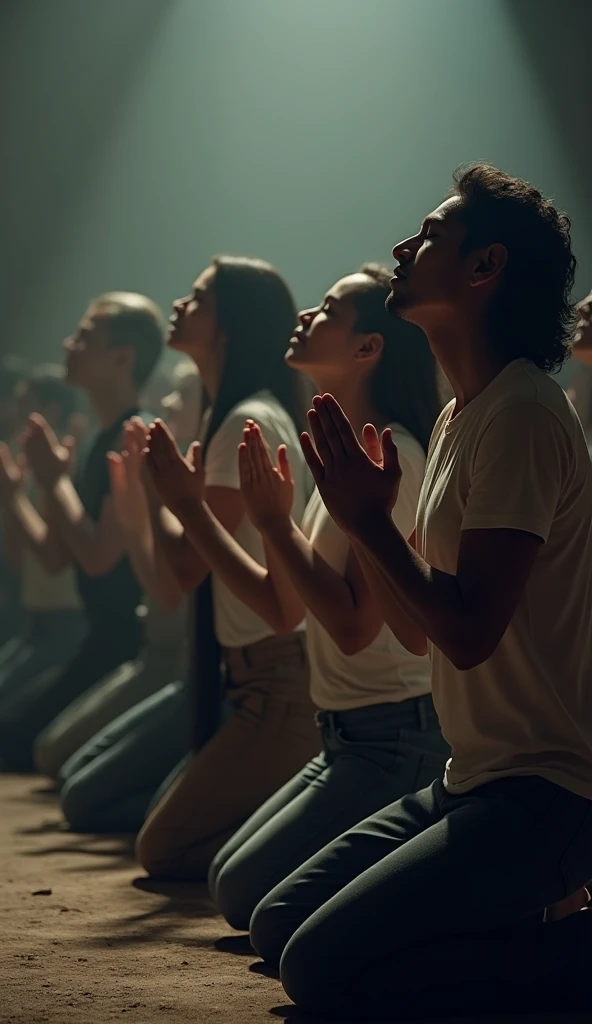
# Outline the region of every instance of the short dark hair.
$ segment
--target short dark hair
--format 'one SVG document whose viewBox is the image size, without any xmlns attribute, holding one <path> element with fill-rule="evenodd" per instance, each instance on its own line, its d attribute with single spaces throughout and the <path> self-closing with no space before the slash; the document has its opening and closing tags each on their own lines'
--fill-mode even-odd
<svg viewBox="0 0 592 1024">
<path fill-rule="evenodd" d="M 461 203 L 459 213 L 467 233 L 463 248 L 464 252 L 498 242 L 507 248 L 508 260 L 491 308 L 493 334 L 497 346 L 502 348 L 509 359 L 525 357 L 547 372 L 558 370 L 570 353 L 570 345 L 575 323 L 575 314 L 570 299 L 577 263 L 571 248 L 570 220 L 533 186 L 486 163 L 459 167 L 453 176 L 454 186 L 451 194 L 460 197 Z"/>
<path fill-rule="evenodd" d="M 58 408 L 57 426 L 60 431 L 67 429 L 72 415 L 78 411 L 79 403 L 75 389 L 66 382 L 64 368 L 57 364 L 42 364 L 35 367 L 29 377 L 27 383 L 29 390 L 37 401 L 42 405 L 55 404 Z"/>
<path fill-rule="evenodd" d="M 213 289 L 217 324 L 226 339 L 223 369 L 204 443 L 205 449 L 232 408 L 245 398 L 263 389 L 269 390 L 289 414 L 298 428 L 304 425 L 304 395 L 301 382 L 286 363 L 285 358 L 291 336 L 297 323 L 297 313 L 293 297 L 281 274 L 270 264 L 258 258 L 220 255 L 211 260 L 215 270 Z"/>
<path fill-rule="evenodd" d="M 424 332 L 417 326 L 398 317 L 393 317 L 385 306 L 390 292 L 392 270 L 375 263 L 364 263 L 358 272 L 366 277 L 367 285 L 361 286 L 352 293 L 352 300 L 357 310 L 356 330 L 365 333 L 378 333 L 382 335 L 384 344 L 380 361 L 373 375 L 371 383 L 371 400 L 378 413 L 389 423 L 397 422 L 412 434 L 426 451 L 436 419 L 442 407 L 438 386 L 437 365 Z"/>
<path fill-rule="evenodd" d="M 108 333 L 110 347 L 129 347 L 134 351 L 133 379 L 135 386 L 140 387 L 145 384 L 162 354 L 165 332 L 164 319 L 158 306 L 150 299 L 140 294 L 128 292 L 109 292 L 101 295 L 91 303 L 90 312 L 100 315 L 105 321 Z"/>
</svg>

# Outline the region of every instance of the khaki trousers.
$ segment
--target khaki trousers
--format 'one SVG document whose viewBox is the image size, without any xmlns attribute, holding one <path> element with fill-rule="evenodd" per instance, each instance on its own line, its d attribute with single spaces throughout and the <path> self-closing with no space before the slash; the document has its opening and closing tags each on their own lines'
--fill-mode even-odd
<svg viewBox="0 0 592 1024">
<path fill-rule="evenodd" d="M 308 667 L 304 633 L 296 633 L 285 637 L 271 637 L 244 648 L 225 649 L 224 655 L 227 677 L 227 697 L 234 709 L 213 738 L 193 757 L 149 816 L 138 837 L 136 850 L 139 861 L 150 875 L 161 878 L 191 880 L 205 880 L 213 856 L 257 808 L 319 752 L 320 738 L 308 692 Z"/>
</svg>

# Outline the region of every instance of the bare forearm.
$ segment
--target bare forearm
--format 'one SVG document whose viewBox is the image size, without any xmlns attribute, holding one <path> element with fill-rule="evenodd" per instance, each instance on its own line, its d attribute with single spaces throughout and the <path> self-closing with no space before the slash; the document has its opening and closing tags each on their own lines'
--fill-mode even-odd
<svg viewBox="0 0 592 1024">
<path fill-rule="evenodd" d="M 302 619 L 304 612 L 302 603 L 281 566 L 276 564 L 271 551 L 268 568 L 263 567 L 249 555 L 244 550 L 213 514 L 206 504 L 193 505 L 190 513 L 180 516 L 187 537 L 195 547 L 202 558 L 216 574 L 236 596 L 268 623 L 276 633 L 290 632 Z"/>
<path fill-rule="evenodd" d="M 428 649 L 426 631 L 413 620 L 404 610 L 389 584 L 389 578 L 382 566 L 373 560 L 358 541 L 354 541 L 353 546 L 369 587 L 375 598 L 382 612 L 386 623 L 393 634 L 409 652 L 419 656 L 426 654 Z"/>
<path fill-rule="evenodd" d="M 465 640 L 468 616 L 456 578 L 429 566 L 405 540 L 388 516 L 384 515 L 361 525 L 352 538 L 355 545 L 361 547 L 371 565 L 382 581 L 382 593 L 385 601 L 384 612 L 385 621 L 395 623 L 401 610 L 413 625 L 454 661 L 453 654 Z"/>
<path fill-rule="evenodd" d="M 330 567 L 314 550 L 309 541 L 295 523 L 291 520 L 263 533 L 266 544 L 283 566 L 299 596 L 315 618 L 320 622 L 334 640 L 341 645 L 344 636 L 352 636 L 358 631 L 357 610 L 353 592 L 346 579 Z"/>
<path fill-rule="evenodd" d="M 69 477 L 63 476 L 47 494 L 48 510 L 61 538 L 79 565 L 89 574 L 97 574 L 100 570 L 100 559 L 101 553 L 99 547 L 97 525 L 87 514 L 82 502 Z"/>
<path fill-rule="evenodd" d="M 20 543 L 28 547 L 43 566 L 51 573 L 59 572 L 68 562 L 68 556 L 59 541 L 50 528 L 46 520 L 40 515 L 24 492 L 19 491 L 14 496 L 7 516 L 12 520 L 12 529 L 18 532 Z"/>
<path fill-rule="evenodd" d="M 177 607 L 182 599 L 184 593 L 166 560 L 162 559 L 160 565 L 157 559 L 155 540 L 148 513 L 145 519 L 135 523 L 133 527 L 124 528 L 124 536 L 125 546 L 135 574 L 146 593 L 166 608 L 173 609 Z"/>
<path fill-rule="evenodd" d="M 175 580 L 181 594 L 197 588 L 210 571 L 185 535 L 182 525 L 169 511 L 152 500 L 150 504 L 150 517 L 153 531 L 155 564 L 158 574 L 164 579 L 168 574 Z"/>
</svg>

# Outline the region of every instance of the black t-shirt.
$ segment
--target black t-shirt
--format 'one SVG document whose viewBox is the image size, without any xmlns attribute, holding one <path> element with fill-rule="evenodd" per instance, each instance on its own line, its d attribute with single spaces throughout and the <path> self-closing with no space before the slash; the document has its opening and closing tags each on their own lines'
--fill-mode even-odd
<svg viewBox="0 0 592 1024">
<path fill-rule="evenodd" d="M 135 611 L 141 599 L 141 589 L 127 557 L 123 557 L 108 573 L 100 577 L 88 575 L 80 565 L 76 566 L 78 588 L 87 613 L 91 620 L 100 619 L 135 621 Z M 96 523 L 100 519 L 103 502 L 110 493 L 109 472 L 106 457 L 108 451 L 118 450 L 124 421 L 135 415 L 140 415 L 145 422 L 150 422 L 153 417 L 136 409 L 130 409 L 111 426 L 98 434 L 74 475 L 74 484 L 87 513 Z"/>
</svg>

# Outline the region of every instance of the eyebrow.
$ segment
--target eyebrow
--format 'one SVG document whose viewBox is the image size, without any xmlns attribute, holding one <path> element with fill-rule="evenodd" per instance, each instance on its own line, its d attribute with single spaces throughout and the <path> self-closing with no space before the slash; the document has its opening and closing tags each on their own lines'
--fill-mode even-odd
<svg viewBox="0 0 592 1024">
<path fill-rule="evenodd" d="M 420 233 L 427 229 L 431 226 L 435 224 L 441 225 L 445 223 L 445 219 L 441 217 L 430 215 L 423 220 L 420 230 Z"/>
<path fill-rule="evenodd" d="M 339 304 L 340 300 L 338 297 L 331 293 L 327 293 L 324 297 L 323 302 L 324 303 L 328 301 L 331 301 Z"/>
</svg>

